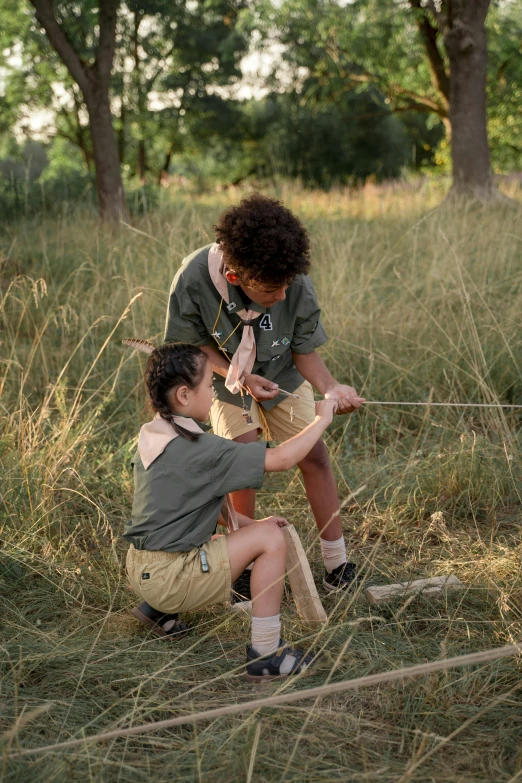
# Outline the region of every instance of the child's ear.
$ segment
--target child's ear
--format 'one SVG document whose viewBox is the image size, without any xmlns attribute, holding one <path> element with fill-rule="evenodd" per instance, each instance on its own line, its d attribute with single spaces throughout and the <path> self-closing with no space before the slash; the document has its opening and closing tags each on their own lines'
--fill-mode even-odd
<svg viewBox="0 0 522 783">
<path fill-rule="evenodd" d="M 238 276 L 236 272 L 228 269 L 225 273 L 225 276 L 228 282 L 232 284 L 232 285 L 239 286 L 240 284 Z"/>
<path fill-rule="evenodd" d="M 175 402 L 183 406 L 187 406 L 189 402 L 188 397 L 188 391 L 189 391 L 187 386 L 181 386 L 176 389 L 175 394 Z"/>
</svg>

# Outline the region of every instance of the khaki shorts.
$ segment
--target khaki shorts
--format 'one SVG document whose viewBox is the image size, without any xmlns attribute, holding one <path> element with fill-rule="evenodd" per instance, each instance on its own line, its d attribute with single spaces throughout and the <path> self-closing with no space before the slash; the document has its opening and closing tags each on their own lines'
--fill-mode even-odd
<svg viewBox="0 0 522 783">
<path fill-rule="evenodd" d="M 301 399 L 288 397 L 268 411 L 263 409 L 263 414 L 270 432 L 269 440 L 284 441 L 299 433 L 309 424 L 313 422 L 315 415 L 314 396 L 312 386 L 306 381 L 294 392 L 305 399 Z M 263 424 L 260 418 L 258 403 L 253 399 L 250 412 L 253 423 L 250 425 L 246 423 L 241 407 L 215 399 L 210 410 L 210 417 L 214 434 L 228 439 L 232 439 L 256 429 L 263 429 Z M 290 415 L 293 407 L 293 417 Z"/>
<path fill-rule="evenodd" d="M 155 609 L 167 613 L 191 611 L 215 604 L 229 601 L 231 589 L 231 571 L 225 535 L 204 544 L 201 548 L 206 553 L 209 571 L 204 573 L 201 568 L 200 547 L 186 552 L 175 552 L 136 550 L 132 544 L 127 552 L 126 569 L 130 584 L 139 597 Z"/>
</svg>

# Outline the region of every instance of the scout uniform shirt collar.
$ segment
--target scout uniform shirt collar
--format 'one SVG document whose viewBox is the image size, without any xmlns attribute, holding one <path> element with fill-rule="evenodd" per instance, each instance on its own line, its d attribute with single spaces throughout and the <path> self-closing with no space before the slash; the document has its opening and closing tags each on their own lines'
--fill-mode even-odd
<svg viewBox="0 0 522 783">
<path fill-rule="evenodd" d="M 167 420 L 156 414 L 155 418 L 150 422 L 142 426 L 140 432 L 138 440 L 138 451 L 144 468 L 147 470 L 150 466 L 164 451 L 169 443 L 179 435 Z M 192 432 L 197 433 L 203 433 L 201 427 L 192 419 L 187 417 L 175 415 L 173 418 L 175 423 Z"/>
<path fill-rule="evenodd" d="M 229 297 L 229 301 L 237 301 L 238 297 L 243 307 L 255 311 L 260 314 L 266 313 L 268 309 L 251 300 L 249 300 L 247 296 L 240 287 L 233 285 L 227 281 Z"/>
<path fill-rule="evenodd" d="M 262 314 L 250 306 L 246 309 L 235 300 L 240 298 L 235 286 L 230 286 L 225 275 L 225 264 L 222 252 L 218 244 L 214 243 L 209 249 L 208 258 L 208 268 L 211 280 L 224 301 L 228 312 L 237 314 L 244 322 L 258 318 Z M 256 359 L 256 345 L 254 331 L 252 325 L 244 325 L 242 336 L 239 346 L 232 358 L 225 382 L 226 388 L 234 394 L 238 393 L 242 388 L 244 376 L 251 372 Z M 235 290 L 230 292 L 230 287 Z"/>
</svg>

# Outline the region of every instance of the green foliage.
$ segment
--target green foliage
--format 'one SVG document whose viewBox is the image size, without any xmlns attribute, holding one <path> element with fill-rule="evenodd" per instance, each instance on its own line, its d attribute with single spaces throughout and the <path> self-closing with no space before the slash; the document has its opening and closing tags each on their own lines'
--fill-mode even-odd
<svg viewBox="0 0 522 783">
<path fill-rule="evenodd" d="M 362 94 L 347 93 L 334 105 L 322 103 L 314 106 L 311 102 L 304 102 L 295 94 L 270 96 L 260 105 L 250 104 L 254 137 L 258 138 L 255 157 L 266 170 L 271 168 L 289 177 L 299 177 L 306 186 L 324 187 L 361 181 L 372 175 L 380 179 L 398 177 L 408 164 L 411 153 L 410 144 L 403 126 L 388 111 L 380 95 L 368 93 Z"/>
<path fill-rule="evenodd" d="M 488 125 L 489 138 L 493 164 L 497 170 L 502 172 L 519 171 L 522 166 L 522 5 L 514 0 L 505 0 L 494 5 L 488 19 L 488 51 L 489 73 L 487 91 Z"/>
<path fill-rule="evenodd" d="M 121 162 L 142 176 L 150 167 L 146 157 L 151 136 L 163 143 L 161 163 L 169 147 L 183 131 L 184 117 L 190 113 L 198 113 L 201 102 L 207 100 L 209 90 L 235 82 L 241 77 L 239 62 L 248 47 L 248 40 L 240 29 L 238 21 L 245 6 L 243 0 L 205 0 L 201 2 L 152 0 L 144 3 L 130 1 L 120 5 L 111 94 L 114 108 L 114 122 L 119 143 Z M 4 50 L 0 64 L 5 70 L 5 86 L 3 100 L 6 105 L 6 127 L 26 122 L 28 110 L 50 109 L 53 113 L 54 132 L 79 146 L 88 165 L 93 161 L 86 108 L 81 94 L 35 21 L 29 5 L 23 0 L 0 0 L 0 15 L 8 21 L 0 34 L 0 49 Z M 97 43 L 97 24 L 98 4 L 92 0 L 76 6 L 63 2 L 55 2 L 53 6 L 56 16 L 83 62 L 93 67 Z M 154 172 L 156 179 L 162 164 L 154 159 Z"/>
<path fill-rule="evenodd" d="M 434 85 L 427 58 L 418 29 L 416 16 L 407 0 L 357 0 L 344 4 L 336 0 L 287 0 L 277 4 L 267 1 L 256 5 L 257 25 L 271 33 L 270 40 L 277 39 L 283 47 L 282 58 L 290 73 L 294 89 L 308 99 L 337 103 L 347 90 L 370 90 L 376 87 L 384 95 L 391 109 L 400 116 L 404 112 L 432 113 L 433 121 L 439 125 L 438 136 L 443 136 L 442 122 L 447 114 L 447 105 L 444 98 Z M 522 12 L 520 4 L 514 0 L 504 0 L 493 5 L 487 20 L 489 38 L 488 105 L 488 122 L 493 165 L 498 172 L 520 168 L 522 149 L 522 61 L 520 45 L 522 38 Z M 449 72 L 442 36 L 438 35 L 437 46 L 442 61 Z M 418 156 L 429 143 L 423 140 L 417 149 L 417 160 L 423 164 L 437 162 L 432 159 L 423 161 Z M 277 63 L 272 74 L 272 82 L 276 84 L 282 74 Z M 447 159 L 443 154 L 438 160 L 444 163 Z"/>
<path fill-rule="evenodd" d="M 253 175 L 259 179 L 280 175 L 298 177 L 307 185 L 324 187 L 375 178 L 397 177 L 408 168 L 446 173 L 451 161 L 442 123 L 448 107 L 434 85 L 415 17 L 408 0 L 356 0 L 346 3 L 335 0 L 264 0 L 253 5 L 241 0 L 206 0 L 197 3 L 186 0 L 140 2 L 129 0 L 120 6 L 111 93 L 115 127 L 124 177 L 136 209 L 160 199 L 153 186 L 171 180 L 200 190 L 217 185 L 229 186 Z M 35 115 L 44 123 L 40 131 L 49 136 L 50 170 L 44 175 L 45 186 L 70 194 L 83 194 L 93 174 L 92 149 L 84 100 L 36 22 L 27 0 L 0 0 L 2 27 L 0 31 L 0 149 L 22 134 L 33 136 Z M 488 113 L 492 161 L 496 172 L 520 169 L 522 144 L 522 56 L 522 9 L 515 0 L 494 3 L 488 16 L 489 54 Z M 93 65 L 97 41 L 97 4 L 92 0 L 78 5 L 54 2 L 55 12 L 84 63 Z M 239 101 L 231 97 L 241 78 L 241 58 L 250 49 L 269 52 L 273 71 L 265 78 L 266 96 L 260 100 Z M 40 196 L 27 196 L 28 183 L 1 182 L 2 203 L 43 205 Z M 80 149 L 82 158 L 68 152 L 66 141 Z M 439 35 L 438 50 L 447 68 L 444 47 Z"/>
</svg>

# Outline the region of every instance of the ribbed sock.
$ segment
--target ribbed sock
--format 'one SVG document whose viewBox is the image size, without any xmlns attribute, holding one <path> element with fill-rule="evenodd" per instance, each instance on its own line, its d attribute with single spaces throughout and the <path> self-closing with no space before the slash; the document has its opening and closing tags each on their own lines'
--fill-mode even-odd
<svg viewBox="0 0 522 783">
<path fill-rule="evenodd" d="M 342 537 L 335 541 L 328 541 L 320 538 L 320 542 L 322 554 L 326 570 L 330 573 L 336 568 L 347 562 L 347 558 L 346 547 L 344 537 Z"/>
<path fill-rule="evenodd" d="M 252 639 L 252 646 L 259 656 L 263 657 L 275 652 L 279 646 L 281 627 L 280 614 L 268 617 L 259 617 L 253 616 L 251 629 Z"/>
</svg>

